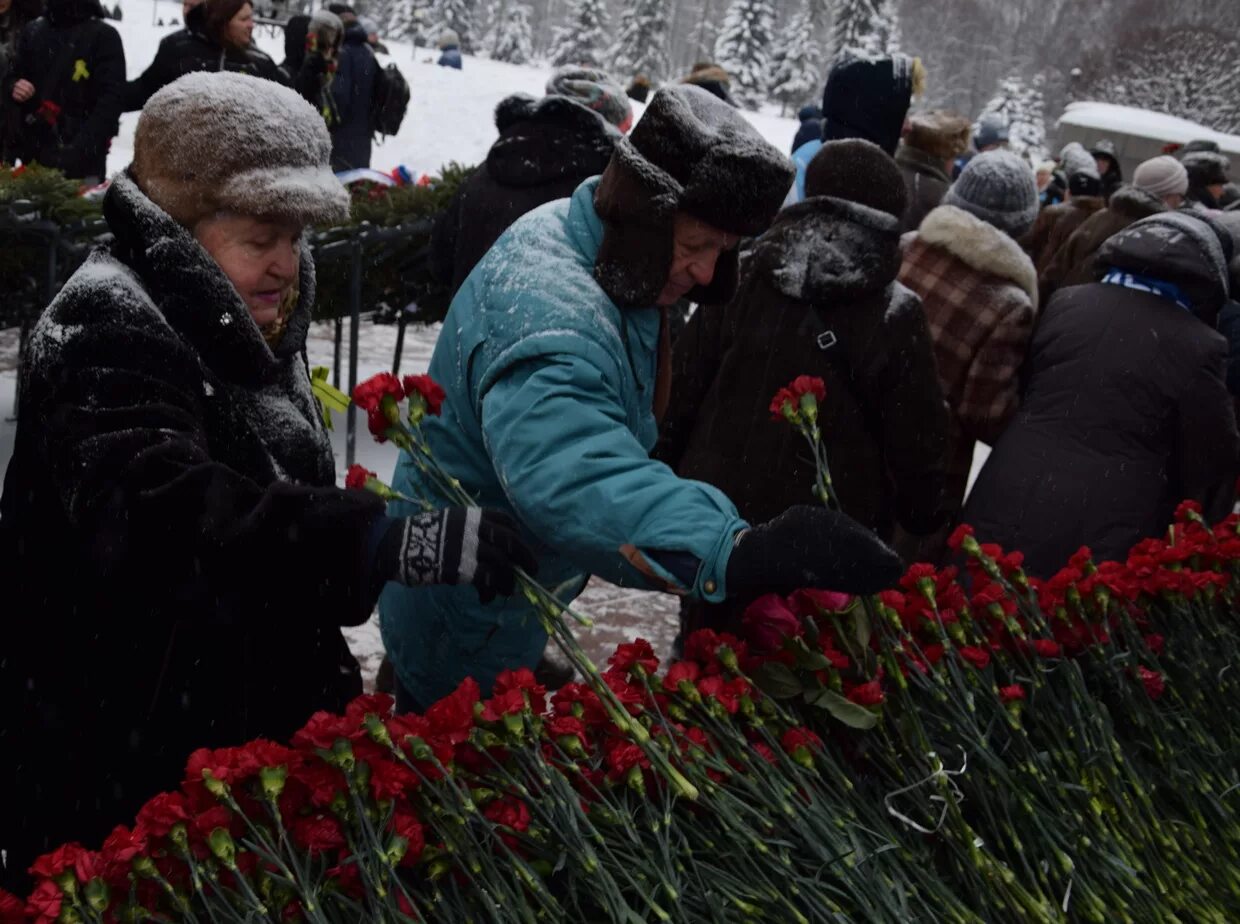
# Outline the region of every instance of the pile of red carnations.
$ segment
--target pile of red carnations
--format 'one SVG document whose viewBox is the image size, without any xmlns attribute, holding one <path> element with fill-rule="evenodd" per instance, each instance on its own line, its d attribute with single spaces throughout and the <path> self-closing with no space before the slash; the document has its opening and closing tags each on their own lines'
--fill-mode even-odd
<svg viewBox="0 0 1240 924">
<path fill-rule="evenodd" d="M 702 630 L 686 639 L 684 659 L 664 666 L 641 639 L 619 647 L 602 672 L 579 659 L 583 680 L 548 695 L 525 669 L 503 674 L 488 698 L 469 680 L 423 715 L 394 715 L 388 696 L 361 697 L 341 716 L 318 713 L 286 745 L 262 741 L 191 756 L 180 792 L 159 795 L 96 850 L 68 844 L 36 862 L 37 888 L 24 900 L 0 894 L 0 921 L 486 921 L 1225 922 L 1240 919 L 1240 685 L 1236 582 L 1240 569 L 1240 519 L 1208 527 L 1193 504 L 1183 504 L 1166 538 L 1142 542 L 1124 562 L 1095 563 L 1084 549 L 1051 581 L 1027 579 L 1018 554 L 978 544 L 966 526 L 952 537 L 961 568 L 912 567 L 896 588 L 869 599 L 813 590 L 761 598 L 746 613 L 741 638 Z M 394 414 L 395 390 L 374 392 L 385 436 L 416 441 L 418 421 L 434 397 L 412 383 L 401 394 L 419 407 Z M 812 437 L 817 393 L 807 385 L 774 407 Z M 824 458 L 817 494 L 830 503 L 831 485 Z"/>
</svg>

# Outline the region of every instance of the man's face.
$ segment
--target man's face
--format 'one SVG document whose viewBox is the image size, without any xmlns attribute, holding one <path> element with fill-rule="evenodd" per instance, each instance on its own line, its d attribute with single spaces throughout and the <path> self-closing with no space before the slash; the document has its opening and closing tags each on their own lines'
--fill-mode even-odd
<svg viewBox="0 0 1240 924">
<path fill-rule="evenodd" d="M 739 244 L 739 236 L 728 233 L 679 211 L 675 217 L 672 265 L 667 280 L 657 301 L 658 306 L 671 306 L 695 287 L 708 285 L 713 279 L 718 258 L 726 251 L 733 249 Z"/>
</svg>

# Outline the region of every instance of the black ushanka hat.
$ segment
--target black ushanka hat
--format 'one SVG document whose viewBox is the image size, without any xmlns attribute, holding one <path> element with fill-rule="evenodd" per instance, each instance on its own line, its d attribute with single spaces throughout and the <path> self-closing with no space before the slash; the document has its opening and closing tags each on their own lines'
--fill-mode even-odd
<svg viewBox="0 0 1240 924">
<path fill-rule="evenodd" d="M 604 225 L 604 237 L 595 262 L 595 278 L 616 304 L 627 308 L 653 305 L 666 283 L 672 260 L 674 216 L 680 210 L 725 232 L 749 238 L 765 231 L 783 203 L 795 175 L 790 159 L 766 141 L 736 109 L 697 87 L 678 85 L 659 89 L 629 137 L 620 141 L 595 193 L 595 207 Z M 737 284 L 737 252 L 731 251 L 720 256 L 711 284 L 692 290 L 687 297 L 702 304 L 728 301 Z"/>
</svg>

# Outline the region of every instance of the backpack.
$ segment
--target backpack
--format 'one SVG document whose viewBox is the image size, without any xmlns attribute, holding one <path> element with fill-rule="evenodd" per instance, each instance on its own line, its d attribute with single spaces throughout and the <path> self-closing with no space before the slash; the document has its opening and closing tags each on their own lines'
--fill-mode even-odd
<svg viewBox="0 0 1240 924">
<path fill-rule="evenodd" d="M 377 72 L 372 93 L 370 108 L 370 124 L 373 131 L 383 135 L 391 136 L 397 133 L 407 111 L 410 95 L 410 86 L 395 64 L 389 64 Z"/>
</svg>

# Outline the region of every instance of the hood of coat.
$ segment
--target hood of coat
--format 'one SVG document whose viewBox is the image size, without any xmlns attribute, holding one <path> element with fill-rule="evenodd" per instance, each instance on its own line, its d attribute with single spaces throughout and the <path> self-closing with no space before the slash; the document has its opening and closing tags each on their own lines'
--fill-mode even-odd
<svg viewBox="0 0 1240 924">
<path fill-rule="evenodd" d="M 117 257 L 138 272 L 154 302 L 171 326 L 190 342 L 210 368 L 223 379 L 243 385 L 260 386 L 277 374 L 283 362 L 304 349 L 314 302 L 315 282 L 313 257 L 304 243 L 300 263 L 297 303 L 288 318 L 283 335 L 275 346 L 269 346 L 239 294 L 213 259 L 183 226 L 177 223 L 144 194 L 126 171 L 115 176 L 104 198 L 103 212 L 115 239 L 113 250 Z"/>
<path fill-rule="evenodd" d="M 901 262 L 899 220 L 884 212 L 856 203 L 831 197 L 814 197 L 783 210 L 768 231 L 752 245 L 745 258 L 750 268 L 765 275 L 773 289 L 787 296 L 804 301 L 854 300 L 882 291 L 895 280 Z"/>
<path fill-rule="evenodd" d="M 1124 217 L 1134 221 L 1168 210 L 1166 204 L 1156 195 L 1133 185 L 1124 185 L 1117 189 L 1112 195 L 1108 203 L 1109 208 Z"/>
<path fill-rule="evenodd" d="M 506 186 L 523 187 L 543 185 L 569 176 L 582 177 L 600 174 L 606 167 L 621 134 L 596 112 L 566 97 L 549 96 L 539 100 L 515 94 L 502 101 L 496 109 L 495 120 L 501 136 L 492 146 L 487 157 L 487 170 L 496 181 Z"/>
<path fill-rule="evenodd" d="M 896 151 L 894 159 L 902 167 L 908 168 L 920 174 L 929 176 L 946 184 L 950 183 L 951 179 L 946 171 L 944 161 L 927 152 L 902 142 Z"/>
<path fill-rule="evenodd" d="M 344 29 L 343 36 L 343 43 L 351 45 L 363 45 L 367 44 L 367 33 L 358 20 L 347 24 Z"/>
<path fill-rule="evenodd" d="M 999 277 L 1018 286 L 1029 296 L 1036 308 L 1038 301 L 1037 273 L 1031 260 L 1015 240 L 994 226 L 955 206 L 945 205 L 930 211 L 915 234 L 926 243 L 941 248 L 979 272 Z"/>
<path fill-rule="evenodd" d="M 1212 324 L 1229 293 L 1227 256 L 1216 231 L 1211 225 L 1187 212 L 1169 211 L 1140 220 L 1108 239 L 1099 252 L 1097 264 L 1100 269 L 1110 267 L 1175 285 L 1183 292 L 1200 318 Z"/>
<path fill-rule="evenodd" d="M 105 12 L 99 0 L 48 0 L 46 9 L 48 18 L 52 25 L 58 28 L 63 28 L 78 24 L 92 18 L 105 18 Z"/>
</svg>

